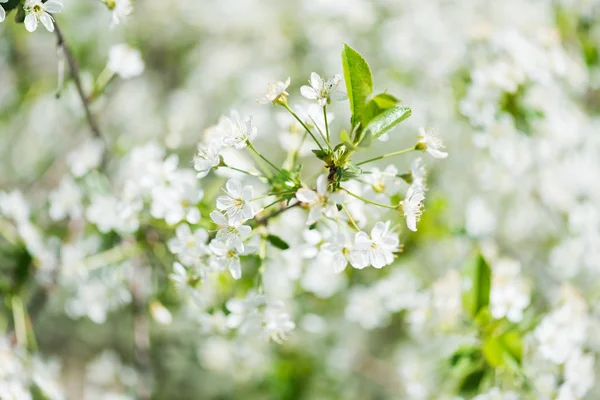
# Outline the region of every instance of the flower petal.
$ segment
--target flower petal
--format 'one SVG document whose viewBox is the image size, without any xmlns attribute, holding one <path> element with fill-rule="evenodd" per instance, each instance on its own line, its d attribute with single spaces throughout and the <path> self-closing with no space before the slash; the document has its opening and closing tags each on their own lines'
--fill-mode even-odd
<svg viewBox="0 0 600 400">
<path fill-rule="evenodd" d="M 55 0 L 48 0 L 43 6 L 46 12 L 51 13 L 58 13 L 62 11 L 64 7 L 63 4 Z"/>
<path fill-rule="evenodd" d="M 210 218 L 218 225 L 222 226 L 226 226 L 228 225 L 226 217 L 222 214 L 217 211 L 214 211 L 210 213 Z"/>
<path fill-rule="evenodd" d="M 33 32 L 37 29 L 38 25 L 38 21 L 35 15 L 30 13 L 26 16 L 24 21 L 25 27 L 29 32 Z"/>
<path fill-rule="evenodd" d="M 300 188 L 296 193 L 296 198 L 300 201 L 304 203 L 312 204 L 318 201 L 319 197 L 317 193 L 309 189 L 305 188 Z"/>
<path fill-rule="evenodd" d="M 321 91 L 323 88 L 323 81 L 321 77 L 316 73 L 312 71 L 310 78 L 310 83 L 313 88 L 317 91 Z"/>
<path fill-rule="evenodd" d="M 304 85 L 306 86 L 302 86 L 300 90 L 302 96 L 308 99 L 312 100 L 317 99 L 318 95 L 316 91 L 311 87 Z"/>
<path fill-rule="evenodd" d="M 54 30 L 54 26 L 52 17 L 48 13 L 44 13 L 40 16 L 40 20 L 44 26 L 48 31 L 49 32 L 53 32 Z"/>
</svg>

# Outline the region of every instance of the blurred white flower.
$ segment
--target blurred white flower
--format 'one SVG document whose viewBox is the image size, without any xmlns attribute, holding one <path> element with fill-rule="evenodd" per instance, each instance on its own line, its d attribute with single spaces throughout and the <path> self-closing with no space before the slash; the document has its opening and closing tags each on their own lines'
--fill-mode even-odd
<svg viewBox="0 0 600 400">
<path fill-rule="evenodd" d="M 496 229 L 496 217 L 485 200 L 481 197 L 474 197 L 467 204 L 465 212 L 465 227 L 470 236 L 481 237 L 491 234 Z"/>
<path fill-rule="evenodd" d="M 49 217 L 56 221 L 60 220 L 68 216 L 73 219 L 78 218 L 82 215 L 82 191 L 76 182 L 69 176 L 64 176 L 61 180 L 59 187 L 49 194 L 49 200 L 50 205 L 49 212 Z"/>
<path fill-rule="evenodd" d="M 515 260 L 505 259 L 499 259 L 493 266 L 492 283 L 490 297 L 491 312 L 493 317 L 498 319 L 505 317 L 510 321 L 516 323 L 520 322 L 523 317 L 523 312 L 530 302 L 529 288 L 527 284 L 521 277 L 521 266 L 519 262 Z"/>
<path fill-rule="evenodd" d="M 331 99 L 338 101 L 347 100 L 347 94 L 339 89 L 339 85 L 342 79 L 339 74 L 334 75 L 333 77 L 325 81 L 316 73 L 312 71 L 309 82 L 311 86 L 307 86 L 305 85 L 301 87 L 301 95 L 310 100 L 317 100 L 318 105 L 322 107 L 329 103 Z"/>
<path fill-rule="evenodd" d="M 388 319 L 390 314 L 383 305 L 382 300 L 376 291 L 371 288 L 364 287 L 357 285 L 350 290 L 348 296 L 348 302 L 345 311 L 345 317 L 350 321 L 357 322 L 364 328 L 370 330 L 383 326 Z"/>
<path fill-rule="evenodd" d="M 220 164 L 220 147 L 217 143 L 212 143 L 208 145 L 199 145 L 197 152 L 194 158 L 194 168 L 197 172 L 197 178 L 200 179 L 206 177 L 211 170 L 216 167 Z"/>
<path fill-rule="evenodd" d="M 133 5 L 131 4 L 131 0 L 104 0 L 105 3 L 112 12 L 112 19 L 111 26 L 113 27 L 118 24 L 124 21 L 133 11 Z"/>
<path fill-rule="evenodd" d="M 145 66 L 139 50 L 133 48 L 126 44 L 116 44 L 110 48 L 108 57 L 107 68 L 118 75 L 123 79 L 130 79 L 139 76 L 144 72 Z"/>
<path fill-rule="evenodd" d="M 54 32 L 54 26 L 52 14 L 61 12 L 63 9 L 63 4 L 55 0 L 50 0 L 44 3 L 42 0 L 26 0 L 26 1 L 23 7 L 26 13 L 26 16 L 24 22 L 26 29 L 30 32 L 34 32 L 37 28 L 40 21 L 49 32 Z"/>
<path fill-rule="evenodd" d="M 182 264 L 186 266 L 193 266 L 197 264 L 202 256 L 206 255 L 208 251 L 206 244 L 208 239 L 208 233 L 203 229 L 199 228 L 192 232 L 189 226 L 185 223 L 180 225 L 176 228 L 176 237 L 170 239 L 167 243 L 168 248 L 173 254 L 177 255 Z"/>
<path fill-rule="evenodd" d="M 269 301 L 264 311 L 263 322 L 263 331 L 266 337 L 270 338 L 276 342 L 281 343 L 286 340 L 288 336 L 295 328 L 295 323 L 292 321 L 290 316 L 285 309 L 284 303 L 281 301 Z"/>
<path fill-rule="evenodd" d="M 560 389 L 558 399 L 564 399 L 566 400 L 572 398 L 579 399 L 583 398 L 586 394 L 594 385 L 596 381 L 594 368 L 595 360 L 593 354 L 584 354 L 581 350 L 577 350 L 570 356 L 565 364 L 564 371 L 565 382 L 563 384 Z M 565 391 L 572 392 L 572 397 L 567 397 Z"/>
<path fill-rule="evenodd" d="M 105 146 L 103 140 L 98 138 L 88 140 L 82 144 L 75 150 L 68 154 L 66 160 L 74 177 L 78 178 L 83 176 L 91 170 L 96 168 L 101 164 Z"/>
</svg>

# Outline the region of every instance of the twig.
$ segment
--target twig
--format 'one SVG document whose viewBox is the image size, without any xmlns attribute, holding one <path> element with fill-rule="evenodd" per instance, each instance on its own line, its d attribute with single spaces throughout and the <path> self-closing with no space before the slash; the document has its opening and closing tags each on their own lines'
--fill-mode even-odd
<svg viewBox="0 0 600 400">
<path fill-rule="evenodd" d="M 265 225 L 270 219 L 275 217 L 290 209 L 301 205 L 301 203 L 299 202 L 294 204 L 287 207 L 282 208 L 272 213 L 261 218 L 256 218 L 256 223 L 259 225 Z"/>
<path fill-rule="evenodd" d="M 87 121 L 94 136 L 103 139 L 103 137 L 97 123 L 90 110 L 89 105 L 88 98 L 84 92 L 79 72 L 78 64 L 71 50 L 67 44 L 64 36 L 56 20 L 54 22 L 55 33 L 57 38 L 57 47 L 62 50 L 63 53 L 66 58 L 69 68 L 69 75 L 73 80 L 84 109 Z"/>
</svg>

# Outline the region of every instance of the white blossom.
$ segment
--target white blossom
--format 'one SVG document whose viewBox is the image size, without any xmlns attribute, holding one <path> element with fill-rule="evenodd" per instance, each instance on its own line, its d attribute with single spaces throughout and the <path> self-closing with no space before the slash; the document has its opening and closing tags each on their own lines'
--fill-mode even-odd
<svg viewBox="0 0 600 400">
<path fill-rule="evenodd" d="M 270 102 L 274 103 L 281 102 L 286 102 L 286 97 L 290 94 L 286 92 L 287 87 L 290 85 L 291 79 L 289 76 L 285 82 L 269 83 L 266 91 L 257 99 L 257 103 L 262 104 L 267 104 Z"/>
<path fill-rule="evenodd" d="M 145 66 L 139 50 L 133 48 L 126 44 L 122 43 L 114 45 L 110 48 L 107 66 L 107 68 L 118 75 L 123 79 L 130 79 L 139 76 L 144 72 Z"/>
<path fill-rule="evenodd" d="M 240 279 L 242 274 L 239 254 L 224 241 L 218 240 L 214 240 L 208 245 L 213 254 L 210 261 L 213 268 L 219 270 L 228 269 L 234 279 Z"/>
<path fill-rule="evenodd" d="M 417 144 L 417 147 L 422 150 L 426 151 L 433 157 L 439 159 L 443 159 L 448 157 L 448 153 L 443 151 L 444 147 L 441 139 L 434 135 L 431 131 L 427 131 L 423 128 L 419 128 L 419 140 Z"/>
<path fill-rule="evenodd" d="M 239 150 L 245 148 L 248 142 L 250 142 L 257 136 L 257 129 L 252 122 L 252 117 L 247 117 L 244 121 L 236 111 L 232 111 L 229 118 L 225 118 L 224 122 L 226 125 L 226 132 L 222 142 L 226 145 L 233 147 Z"/>
<path fill-rule="evenodd" d="M 312 190 L 307 188 L 300 188 L 296 193 L 296 198 L 303 203 L 309 205 L 309 214 L 306 224 L 311 225 L 318 221 L 323 215 L 330 218 L 334 218 L 338 215 L 337 205 L 343 203 L 345 199 L 345 194 L 340 191 L 332 193 L 328 192 L 328 183 L 326 174 L 322 174 L 317 178 L 316 185 L 316 190 Z"/>
<path fill-rule="evenodd" d="M 62 178 L 58 188 L 49 194 L 49 200 L 50 204 L 49 213 L 50 217 L 54 220 L 60 220 L 68 216 L 71 218 L 79 218 L 82 214 L 82 191 L 75 181 L 70 176 L 66 176 Z"/>
<path fill-rule="evenodd" d="M 281 301 L 269 301 L 264 311 L 263 322 L 263 330 L 265 335 L 278 343 L 281 343 L 286 340 L 288 336 L 295 328 L 295 323 L 292 321 L 290 316 L 285 309 L 284 303 Z"/>
<path fill-rule="evenodd" d="M 40 0 L 26 0 L 26 1 L 23 7 L 26 13 L 26 16 L 24 22 L 26 29 L 30 32 L 34 32 L 37 28 L 40 21 L 49 32 L 54 32 L 54 26 L 52 14 L 61 12 L 63 9 L 63 4 L 55 0 L 50 0 L 44 3 Z"/>
<path fill-rule="evenodd" d="M 206 244 L 208 239 L 208 233 L 203 229 L 199 228 L 192 232 L 189 226 L 185 223 L 180 225 L 176 228 L 176 237 L 169 240 L 167 244 L 169 249 L 172 253 L 177 255 L 182 264 L 188 266 L 193 266 L 199 263 L 202 256 L 206 255 L 208 251 Z"/>
<path fill-rule="evenodd" d="M 408 228 L 413 231 L 417 231 L 417 222 L 419 221 L 423 211 L 423 203 L 425 196 L 422 190 L 422 187 L 418 186 L 411 185 L 408 189 L 406 193 L 405 198 L 400 203 L 402 207 L 403 213 L 406 219 L 406 223 Z"/>
<path fill-rule="evenodd" d="M 86 141 L 75 150 L 69 153 L 66 160 L 74 177 L 78 178 L 83 176 L 91 170 L 96 168 L 101 164 L 105 146 L 103 140 L 99 138 L 95 138 Z"/>
<path fill-rule="evenodd" d="M 239 224 L 254 217 L 254 210 L 252 205 L 250 202 L 253 196 L 253 190 L 251 185 L 242 186 L 240 181 L 233 179 L 227 181 L 225 189 L 226 196 L 219 196 L 217 199 L 217 208 L 225 213 L 229 220 L 229 223 L 235 225 Z"/>
<path fill-rule="evenodd" d="M 194 168 L 197 172 L 197 178 L 199 179 L 203 178 L 208 175 L 209 172 L 220 164 L 220 146 L 216 143 L 212 143 L 208 145 L 199 145 L 198 150 L 194 158 Z"/>
<path fill-rule="evenodd" d="M 381 222 L 377 222 L 369 235 L 363 231 L 356 233 L 354 242 L 354 248 L 350 255 L 350 259 L 351 265 L 355 268 L 361 269 L 370 265 L 376 268 L 381 268 L 394 262 L 394 253 L 399 251 L 399 240 L 396 233 L 390 227 L 391 221 L 385 223 Z"/>
<path fill-rule="evenodd" d="M 3 22 L 5 18 L 6 14 L 4 9 L 1 4 L 0 5 L 0 22 Z M 9 1 L 7 0 L 0 0 L 0 3 L 1 3 L 5 3 Z"/>
<path fill-rule="evenodd" d="M 105 0 L 105 1 L 109 8 L 112 12 L 112 19 L 111 26 L 115 27 L 114 26 L 124 21 L 133 11 L 133 5 L 131 4 L 131 0 Z"/>
<path fill-rule="evenodd" d="M 325 81 L 316 73 L 312 72 L 309 80 L 310 86 L 305 85 L 301 87 L 301 95 L 310 100 L 317 100 L 318 105 L 322 107 L 329 103 L 331 98 L 337 101 L 347 100 L 347 96 L 346 93 L 340 90 L 339 86 L 342 79 L 339 74 L 334 75 L 333 77 Z"/>
<path fill-rule="evenodd" d="M 245 249 L 243 240 L 249 236 L 252 230 L 249 226 L 236 224 L 226 218 L 226 216 L 219 212 L 215 211 L 210 213 L 210 217 L 219 227 L 216 238 L 224 243 L 228 249 L 235 249 L 239 253 L 243 253 Z"/>
<path fill-rule="evenodd" d="M 516 323 L 521 321 L 523 317 L 523 311 L 530 304 L 529 288 L 527 284 L 521 277 L 521 266 L 518 261 L 507 259 L 500 259 L 493 266 L 492 283 L 490 297 L 491 313 L 494 318 L 501 318 L 505 317 L 512 322 Z"/>
<path fill-rule="evenodd" d="M 345 269 L 349 261 L 349 258 L 353 248 L 352 238 L 347 231 L 339 231 L 334 234 L 333 238 L 322 245 L 321 250 L 332 257 L 332 265 L 335 272 L 339 273 Z"/>
</svg>

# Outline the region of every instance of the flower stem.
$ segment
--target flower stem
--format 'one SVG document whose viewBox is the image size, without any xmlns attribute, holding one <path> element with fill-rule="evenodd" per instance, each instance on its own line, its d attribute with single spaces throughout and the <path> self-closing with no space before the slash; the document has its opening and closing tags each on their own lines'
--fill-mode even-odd
<svg viewBox="0 0 600 400">
<path fill-rule="evenodd" d="M 327 113 L 326 109 L 326 105 L 324 106 L 323 107 L 323 116 L 325 125 L 326 133 L 327 143 L 330 143 L 330 136 L 328 124 Z"/>
<path fill-rule="evenodd" d="M 375 161 L 386 158 L 407 153 L 408 153 L 415 150 L 415 149 L 416 148 L 412 147 L 406 149 L 391 153 L 390 153 L 370 159 L 358 163 L 355 165 L 361 165 Z"/>
<path fill-rule="evenodd" d="M 248 141 L 248 146 L 251 150 L 255 152 L 257 156 L 258 156 L 279 173 L 282 173 L 283 175 L 283 171 L 281 170 L 265 157 L 253 146 L 251 142 Z"/>
<path fill-rule="evenodd" d="M 282 106 L 300 123 L 306 131 L 312 138 L 318 146 L 321 151 L 323 151 L 324 150 L 322 146 L 312 132 L 306 125 L 298 116 L 295 112 L 291 110 L 291 109 L 287 103 L 282 104 Z"/>
<path fill-rule="evenodd" d="M 347 216 L 351 224 L 357 232 L 360 232 L 361 230 L 358 226 L 345 206 L 346 205 L 342 205 L 342 208 Z"/>
<path fill-rule="evenodd" d="M 231 169 L 238 172 L 246 174 L 251 176 L 258 177 L 263 177 L 262 173 L 261 175 L 259 175 L 255 174 L 248 171 L 243 170 L 229 165 L 224 165 L 223 167 Z"/>
<path fill-rule="evenodd" d="M 19 344 L 22 348 L 27 348 L 27 338 L 26 323 L 24 306 L 22 301 L 20 297 L 15 295 L 16 296 L 12 296 L 11 303 L 11 307 L 13 312 L 13 316 L 15 328 L 16 337 Z"/>
<path fill-rule="evenodd" d="M 299 153 L 301 150 L 306 139 L 307 133 L 308 132 L 305 132 L 298 147 L 294 152 L 292 155 L 291 164 L 290 169 L 294 169 L 292 168 L 296 165 L 299 154 Z"/>
<path fill-rule="evenodd" d="M 394 210 L 398 209 L 395 206 L 387 205 L 373 201 L 369 200 L 351 192 L 344 188 L 340 189 L 344 190 L 350 195 L 366 203 L 386 208 Z"/>
</svg>

